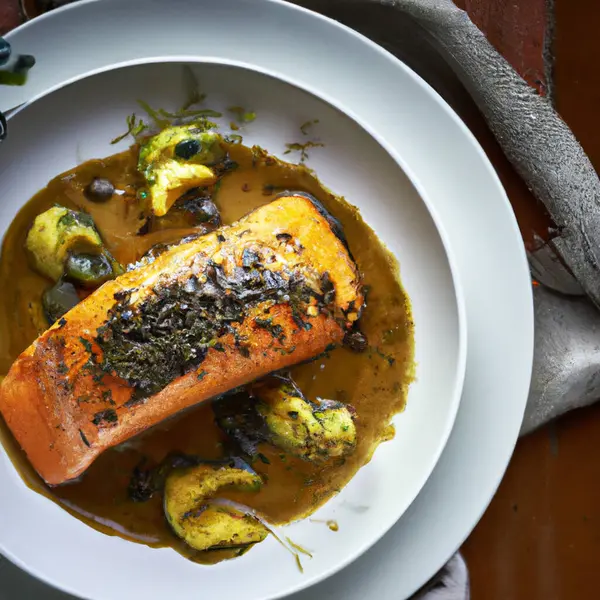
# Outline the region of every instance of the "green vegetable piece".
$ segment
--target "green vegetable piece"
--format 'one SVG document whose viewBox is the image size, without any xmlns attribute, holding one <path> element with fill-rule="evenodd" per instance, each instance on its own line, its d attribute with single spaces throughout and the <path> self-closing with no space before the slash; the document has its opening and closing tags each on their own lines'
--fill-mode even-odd
<svg viewBox="0 0 600 600">
<path fill-rule="evenodd" d="M 255 393 L 258 398 L 257 411 L 263 418 L 269 432 L 268 439 L 273 445 L 305 460 L 313 462 L 322 462 L 331 458 L 347 456 L 353 452 L 356 446 L 356 429 L 351 410 L 344 404 L 322 399 L 318 405 L 312 404 L 305 399 L 295 385 L 285 383 L 277 387 L 259 388 Z"/>
<path fill-rule="evenodd" d="M 71 283 L 60 281 L 44 292 L 42 296 L 42 304 L 47 321 L 52 324 L 58 320 L 72 308 L 80 302 L 79 297 L 74 286 Z"/>
<path fill-rule="evenodd" d="M 225 152 L 221 146 L 221 135 L 207 130 L 198 124 L 183 125 L 168 127 L 150 139 L 141 148 L 138 161 L 138 169 L 143 175 L 148 186 L 150 206 L 153 213 L 158 216 L 166 214 L 178 197 L 192 188 L 210 185 L 216 180 L 216 175 L 210 167 L 224 160 Z"/>
<path fill-rule="evenodd" d="M 64 266 L 71 253 L 88 252 L 99 252 L 102 248 L 102 241 L 91 217 L 85 213 L 74 211 L 61 206 L 54 206 L 36 217 L 26 239 L 26 247 L 30 254 L 34 268 L 39 272 L 57 282 L 62 276 Z"/>
<path fill-rule="evenodd" d="M 114 278 L 115 274 L 110 260 L 103 254 L 94 255 L 88 254 L 71 254 L 68 258 L 65 265 L 65 277 L 69 280 L 87 287 L 96 287 L 109 280 Z"/>
<path fill-rule="evenodd" d="M 229 463 L 203 463 L 199 465 L 172 471 L 166 479 L 164 494 L 164 509 L 167 520 L 175 533 L 191 547 L 201 551 L 219 549 L 246 548 L 265 539 L 269 531 L 254 517 L 232 508 L 210 503 L 210 499 L 215 497 L 218 493 L 227 488 L 239 491 L 256 492 L 262 488 L 262 479 L 243 461 L 236 459 Z"/>
</svg>

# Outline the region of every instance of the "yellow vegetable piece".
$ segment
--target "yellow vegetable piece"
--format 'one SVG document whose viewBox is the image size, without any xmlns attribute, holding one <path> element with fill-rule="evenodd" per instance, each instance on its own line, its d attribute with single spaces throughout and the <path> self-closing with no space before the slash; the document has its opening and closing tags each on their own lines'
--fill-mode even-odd
<svg viewBox="0 0 600 600">
<path fill-rule="evenodd" d="M 212 550 L 237 549 L 243 552 L 253 545 L 262 542 L 268 535 L 269 531 L 262 523 L 252 516 L 231 508 L 219 505 L 211 504 L 202 506 L 186 515 L 179 524 L 181 529 L 179 534 L 190 547 L 200 551 Z"/>
<path fill-rule="evenodd" d="M 85 213 L 74 211 L 61 206 L 54 206 L 36 217 L 26 239 L 26 247 L 30 254 L 33 265 L 37 271 L 56 281 L 62 276 L 64 265 L 70 252 L 98 251 L 102 246 L 102 241 L 91 217 Z"/>
<path fill-rule="evenodd" d="M 198 550 L 207 550 L 213 548 L 237 548 L 260 542 L 269 534 L 266 528 L 255 518 L 229 507 L 212 504 L 208 501 L 224 488 L 231 488 L 241 491 L 252 492 L 259 491 L 262 486 L 262 478 L 240 460 L 232 465 L 204 464 L 174 471 L 166 478 L 164 496 L 164 508 L 167 519 L 174 532 L 189 545 Z"/>
<path fill-rule="evenodd" d="M 169 127 L 150 139 L 141 148 L 138 161 L 138 170 L 144 175 L 148 188 L 151 211 L 157 216 L 164 216 L 180 195 L 193 188 L 210 185 L 216 181 L 215 173 L 208 165 L 216 164 L 226 156 L 220 144 L 221 138 L 216 132 L 207 131 L 197 124 L 191 124 Z"/>
<path fill-rule="evenodd" d="M 150 200 L 150 208 L 155 216 L 164 216 L 179 197 L 188 190 L 197 187 L 210 185 L 216 181 L 215 173 L 208 167 L 198 164 L 179 162 L 175 160 L 167 160 L 154 170 L 154 182 L 149 186 Z"/>
<path fill-rule="evenodd" d="M 352 453 L 356 446 L 357 433 L 352 414 L 345 405 L 329 400 L 321 400 L 318 405 L 311 404 L 291 385 L 284 384 L 277 387 L 259 385 L 254 392 L 258 400 L 257 411 L 263 418 L 270 433 L 270 441 L 276 446 L 307 461 L 320 462 L 331 458 L 347 456 Z"/>
</svg>

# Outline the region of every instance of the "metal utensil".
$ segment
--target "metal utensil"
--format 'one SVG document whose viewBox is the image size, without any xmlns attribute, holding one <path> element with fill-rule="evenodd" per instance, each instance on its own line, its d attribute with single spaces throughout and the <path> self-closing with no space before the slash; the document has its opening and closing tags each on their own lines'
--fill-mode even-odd
<svg viewBox="0 0 600 600">
<path fill-rule="evenodd" d="M 9 68 L 0 69 L 0 85 L 24 85 L 27 79 L 28 72 L 35 64 L 35 58 L 31 55 L 25 55 L 19 54 L 14 56 L 11 62 L 12 50 L 10 44 L 0 36 L 0 67 L 10 63 Z M 0 111 L 0 142 L 7 136 L 7 128 L 6 115 Z"/>
</svg>

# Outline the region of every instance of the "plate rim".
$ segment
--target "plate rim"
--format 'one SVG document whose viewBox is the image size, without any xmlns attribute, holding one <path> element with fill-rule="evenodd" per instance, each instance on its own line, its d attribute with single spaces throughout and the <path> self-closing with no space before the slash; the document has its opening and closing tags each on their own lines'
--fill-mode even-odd
<svg viewBox="0 0 600 600">
<path fill-rule="evenodd" d="M 333 567 L 319 575 L 308 577 L 303 581 L 275 594 L 264 596 L 264 600 L 277 600 L 309 588 L 337 573 L 352 563 L 377 543 L 401 518 L 425 485 L 443 453 L 453 428 L 460 405 L 465 375 L 468 346 L 467 341 L 467 323 L 464 293 L 453 253 L 446 231 L 436 210 L 418 179 L 400 155 L 375 131 L 351 111 L 333 99 L 303 84 L 298 84 L 281 74 L 242 61 L 213 57 L 199 57 L 191 55 L 158 56 L 128 60 L 95 69 L 70 78 L 36 94 L 24 104 L 15 109 L 7 118 L 8 123 L 31 106 L 58 91 L 104 73 L 153 64 L 198 65 L 219 65 L 245 69 L 285 83 L 324 102 L 353 121 L 381 146 L 407 177 L 419 196 L 437 231 L 443 246 L 454 288 L 457 316 L 457 367 L 454 376 L 454 386 L 449 398 L 449 414 L 441 437 L 426 470 L 421 477 L 420 483 L 403 506 L 388 523 L 378 529 L 367 544 L 363 544 Z M 41 574 L 10 552 L 0 538 L 0 549 L 5 557 L 31 575 L 60 590 L 79 596 L 80 592 L 56 581 L 46 574 Z"/>
</svg>

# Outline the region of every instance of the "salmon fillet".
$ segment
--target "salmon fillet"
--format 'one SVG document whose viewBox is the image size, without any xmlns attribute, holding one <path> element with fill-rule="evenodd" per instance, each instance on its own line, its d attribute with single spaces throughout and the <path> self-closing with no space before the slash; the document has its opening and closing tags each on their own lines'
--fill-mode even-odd
<svg viewBox="0 0 600 600">
<path fill-rule="evenodd" d="M 49 485 L 57 485 L 79 477 L 99 454 L 191 406 L 220 395 L 267 374 L 314 357 L 338 343 L 359 316 L 364 300 L 360 274 L 347 248 L 338 223 L 310 196 L 285 195 L 259 208 L 232 225 L 172 247 L 157 257 L 142 260 L 130 271 L 100 287 L 59 320 L 18 357 L 0 386 L 0 412 L 35 469 Z"/>
</svg>

